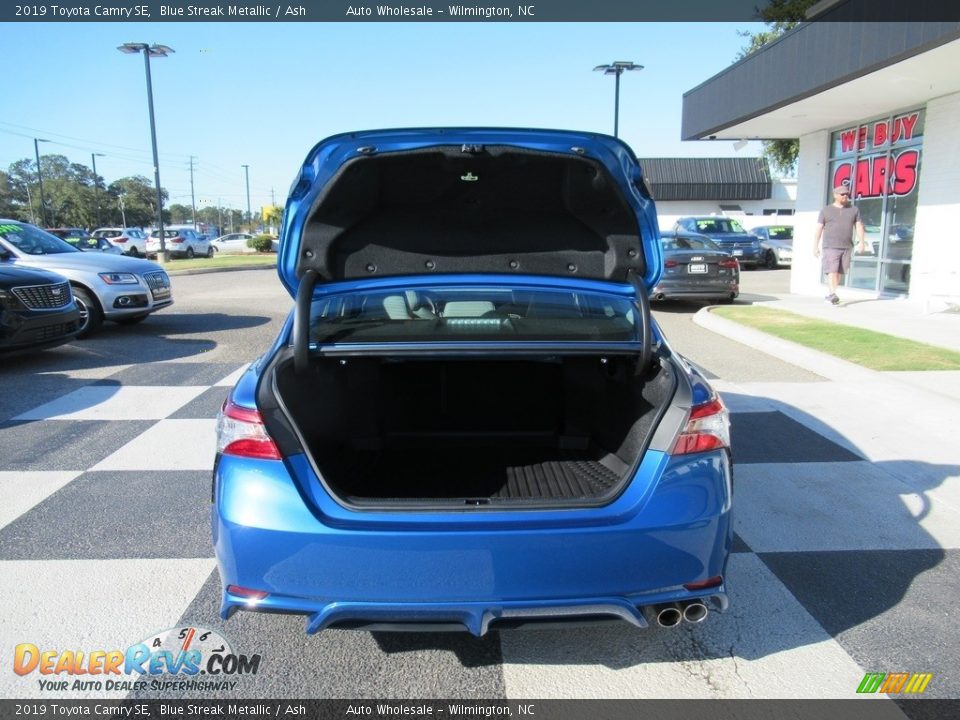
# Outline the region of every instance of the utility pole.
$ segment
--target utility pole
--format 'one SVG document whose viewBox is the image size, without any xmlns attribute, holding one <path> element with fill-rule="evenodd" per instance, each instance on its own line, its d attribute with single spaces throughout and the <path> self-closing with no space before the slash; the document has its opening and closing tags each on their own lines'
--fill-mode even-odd
<svg viewBox="0 0 960 720">
<path fill-rule="evenodd" d="M 38 142 L 50 142 L 47 140 L 34 138 L 35 152 L 37 165 L 37 169 L 40 193 L 41 211 L 41 218 L 44 225 L 47 226 L 46 204 L 43 186 L 39 152 L 38 147 Z"/>
<path fill-rule="evenodd" d="M 218 198 L 217 206 L 218 212 L 218 233 L 221 235 L 225 234 L 223 232 L 224 228 L 222 220 L 222 207 L 221 198 Z"/>
<path fill-rule="evenodd" d="M 96 224 L 98 228 L 101 223 L 101 210 L 99 188 L 99 178 L 97 172 L 95 159 L 97 156 L 104 157 L 105 155 L 101 153 L 91 153 L 92 166 L 93 170 L 95 186 L 96 210 Z"/>
<path fill-rule="evenodd" d="M 193 230 L 197 230 L 196 210 L 196 206 L 194 190 L 194 178 L 193 174 L 194 166 L 194 156 L 190 155 L 190 181 L 191 191 L 192 213 Z"/>
<path fill-rule="evenodd" d="M 249 165 L 242 165 L 245 171 L 246 181 L 247 212 L 247 222 L 252 224 L 252 217 L 250 201 L 249 180 Z"/>
<path fill-rule="evenodd" d="M 25 183 L 28 196 L 28 206 L 30 207 L 31 219 L 31 224 L 37 225 L 36 215 L 34 209 L 32 205 L 32 197 L 30 192 L 29 183 Z"/>
<path fill-rule="evenodd" d="M 123 228 L 127 228 L 127 224 L 125 216 L 125 210 L 123 198 L 123 194 L 122 191 L 119 195 L 119 205 L 121 213 L 122 219 L 122 224 Z"/>
</svg>

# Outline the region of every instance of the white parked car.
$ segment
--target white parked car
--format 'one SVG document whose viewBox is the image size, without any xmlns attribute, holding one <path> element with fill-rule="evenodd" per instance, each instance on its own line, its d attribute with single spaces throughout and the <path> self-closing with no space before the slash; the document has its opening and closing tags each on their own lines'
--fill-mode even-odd
<svg viewBox="0 0 960 720">
<path fill-rule="evenodd" d="M 792 249 L 794 226 L 790 223 L 775 223 L 777 224 L 764 225 L 752 228 L 749 233 L 759 240 L 762 253 L 762 264 L 766 267 L 772 269 L 785 265 L 792 265 Z"/>
<path fill-rule="evenodd" d="M 146 255 L 146 247 L 147 235 L 144 231 L 133 228 L 105 227 L 93 230 L 92 237 L 97 238 L 104 238 L 124 254 L 136 257 Z"/>
<path fill-rule="evenodd" d="M 257 252 L 247 245 L 247 241 L 255 236 L 249 233 L 230 233 L 217 238 L 212 241 L 212 246 L 215 252 L 226 254 L 251 253 Z"/>
<path fill-rule="evenodd" d="M 193 229 L 169 229 L 164 227 L 164 242 L 165 248 L 171 257 L 184 257 L 188 258 L 201 257 L 211 257 L 215 254 L 211 241 L 203 237 Z M 154 257 L 160 250 L 160 242 L 159 231 L 155 229 L 151 231 L 146 244 L 146 252 L 148 257 Z"/>
<path fill-rule="evenodd" d="M 125 325 L 139 323 L 153 312 L 173 303 L 169 277 L 158 264 L 148 260 L 98 252 L 82 252 L 63 240 L 32 225 L 14 220 L 0 219 L 0 266 L 8 264 L 14 267 L 38 268 L 55 272 L 68 278 L 80 315 L 79 338 L 94 333 L 106 319 Z"/>
</svg>

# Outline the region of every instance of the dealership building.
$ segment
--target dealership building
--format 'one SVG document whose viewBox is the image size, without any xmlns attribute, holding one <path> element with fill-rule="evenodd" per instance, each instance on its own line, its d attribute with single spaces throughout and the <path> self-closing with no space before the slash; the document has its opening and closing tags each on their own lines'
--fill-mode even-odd
<svg viewBox="0 0 960 720">
<path fill-rule="evenodd" d="M 794 244 L 791 291 L 802 294 L 823 294 L 823 279 L 814 250 L 815 226 L 820 209 L 832 201 L 832 187 L 848 184 L 866 227 L 868 252 L 855 254 L 847 282 L 849 295 L 900 295 L 924 301 L 960 302 L 960 22 L 839 22 L 865 3 L 861 0 L 824 0 L 808 11 L 809 20 L 683 95 L 682 139 L 732 141 L 799 137 Z"/>
</svg>

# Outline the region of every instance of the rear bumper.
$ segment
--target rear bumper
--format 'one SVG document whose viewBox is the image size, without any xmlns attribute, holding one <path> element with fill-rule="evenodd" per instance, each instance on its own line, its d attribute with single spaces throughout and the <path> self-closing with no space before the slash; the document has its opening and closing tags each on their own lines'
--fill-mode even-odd
<svg viewBox="0 0 960 720">
<path fill-rule="evenodd" d="M 604 507 L 561 511 L 371 512 L 324 512 L 333 506 L 310 507 L 285 466 L 300 460 L 253 461 L 222 457 L 215 472 L 215 501 L 212 512 L 214 543 L 223 586 L 221 613 L 226 618 L 238 609 L 306 614 L 309 633 L 329 627 L 429 626 L 438 629 L 464 629 L 478 635 L 504 624 L 546 621 L 578 621 L 612 617 L 644 628 L 649 609 L 657 604 L 711 598 L 720 610 L 726 607 L 725 585 L 692 592 L 682 586 L 724 574 L 732 537 L 730 514 L 730 468 L 727 452 L 706 453 L 678 459 L 649 451 L 639 474 L 652 467 L 659 472 L 655 481 L 635 479 L 619 499 Z M 230 585 L 268 592 L 268 596 L 256 602 L 225 590 Z"/>
<path fill-rule="evenodd" d="M 736 298 L 739 294 L 739 281 L 727 279 L 707 282 L 693 283 L 664 279 L 650 292 L 650 298 L 656 300 L 675 298 L 699 299 Z"/>
</svg>

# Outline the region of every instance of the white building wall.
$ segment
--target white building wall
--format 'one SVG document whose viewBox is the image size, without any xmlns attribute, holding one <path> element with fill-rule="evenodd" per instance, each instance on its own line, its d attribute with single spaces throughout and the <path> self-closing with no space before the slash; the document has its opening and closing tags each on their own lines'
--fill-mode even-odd
<svg viewBox="0 0 960 720">
<path fill-rule="evenodd" d="M 819 259 L 814 256 L 814 235 L 819 212 L 826 203 L 830 133 L 825 130 L 800 137 L 799 146 L 795 224 L 790 288 L 792 293 L 810 295 L 827 293 L 823 285 Z"/>
<path fill-rule="evenodd" d="M 670 230 L 678 218 L 693 215 L 724 215 L 735 218 L 748 229 L 763 224 L 769 224 L 776 221 L 774 216 L 765 216 L 763 211 L 790 210 L 795 208 L 797 180 L 792 178 L 772 180 L 771 198 L 762 200 L 743 200 L 667 201 L 656 201 L 660 230 Z M 721 209 L 721 205 L 737 205 L 742 209 L 738 211 Z M 781 220 L 790 220 L 789 216 L 781 216 Z"/>
<path fill-rule="evenodd" d="M 910 291 L 910 298 L 928 300 L 946 299 L 955 302 L 960 300 L 960 93 L 929 100 L 926 111 L 919 183 L 918 207 L 916 215 Z"/>
</svg>

